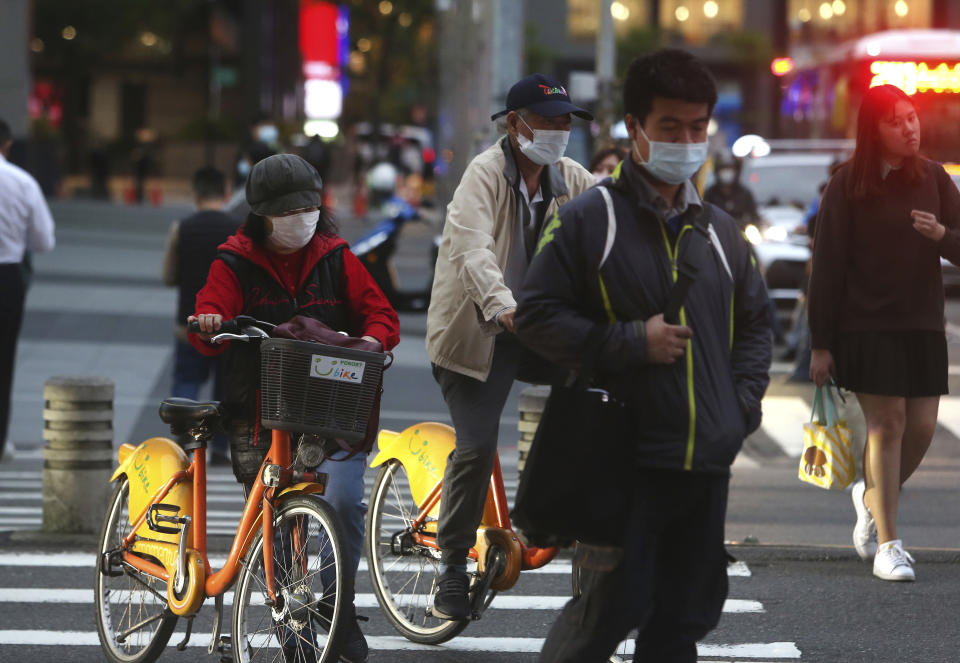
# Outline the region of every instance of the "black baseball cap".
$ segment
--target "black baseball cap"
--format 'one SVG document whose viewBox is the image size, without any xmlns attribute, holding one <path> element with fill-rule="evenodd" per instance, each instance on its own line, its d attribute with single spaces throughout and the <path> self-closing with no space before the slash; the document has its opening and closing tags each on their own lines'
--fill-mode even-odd
<svg viewBox="0 0 960 663">
<path fill-rule="evenodd" d="M 247 201 L 254 213 L 263 216 L 278 215 L 292 210 L 322 206 L 322 181 L 316 169 L 301 157 L 291 154 L 278 154 L 264 159 L 255 164 L 246 182 L 245 193 Z"/>
<path fill-rule="evenodd" d="M 506 100 L 506 109 L 492 115 L 490 120 L 494 120 L 512 111 L 526 109 L 546 117 L 557 116 L 569 113 L 586 120 L 593 120 L 592 114 L 585 110 L 571 103 L 566 89 L 555 80 L 539 73 L 535 73 L 525 77 L 513 85 L 508 92 Z"/>
</svg>

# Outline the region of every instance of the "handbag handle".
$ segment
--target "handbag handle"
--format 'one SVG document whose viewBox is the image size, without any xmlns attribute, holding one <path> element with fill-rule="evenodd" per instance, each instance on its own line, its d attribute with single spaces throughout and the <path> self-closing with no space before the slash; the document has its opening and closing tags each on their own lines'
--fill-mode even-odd
<svg viewBox="0 0 960 663">
<path fill-rule="evenodd" d="M 821 386 L 816 387 L 810 421 L 815 421 L 821 425 L 828 426 L 833 426 L 840 420 L 834 396 L 834 391 L 838 388 L 832 378 L 829 382 Z"/>
</svg>

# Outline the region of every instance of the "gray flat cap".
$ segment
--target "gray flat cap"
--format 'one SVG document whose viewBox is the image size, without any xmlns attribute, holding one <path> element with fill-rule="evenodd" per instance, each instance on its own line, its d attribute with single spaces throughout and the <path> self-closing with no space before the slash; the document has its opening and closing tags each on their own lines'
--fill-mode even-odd
<svg viewBox="0 0 960 663">
<path fill-rule="evenodd" d="M 247 180 L 245 191 L 246 199 L 254 213 L 264 216 L 278 215 L 291 210 L 322 206 L 322 181 L 316 169 L 299 156 L 291 154 L 278 154 L 262 160 L 254 166 Z"/>
</svg>

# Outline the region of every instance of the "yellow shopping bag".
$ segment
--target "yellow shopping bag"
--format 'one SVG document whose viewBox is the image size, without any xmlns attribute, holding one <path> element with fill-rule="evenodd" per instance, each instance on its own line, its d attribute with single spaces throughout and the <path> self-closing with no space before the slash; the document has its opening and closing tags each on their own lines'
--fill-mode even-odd
<svg viewBox="0 0 960 663">
<path fill-rule="evenodd" d="M 804 424 L 804 449 L 799 462 L 799 479 L 825 489 L 843 490 L 854 482 L 856 468 L 851 448 L 851 433 L 845 421 L 839 419 L 833 393 L 834 386 L 828 384 L 816 389 L 810 422 Z"/>
</svg>

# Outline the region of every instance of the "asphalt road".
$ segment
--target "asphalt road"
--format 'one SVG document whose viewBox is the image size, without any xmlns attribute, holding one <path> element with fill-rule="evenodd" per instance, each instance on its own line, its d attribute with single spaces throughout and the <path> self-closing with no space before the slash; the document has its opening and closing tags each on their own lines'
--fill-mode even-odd
<svg viewBox="0 0 960 663">
<path fill-rule="evenodd" d="M 905 488 L 901 512 L 901 535 L 917 561 L 917 583 L 898 585 L 873 579 L 869 566 L 858 561 L 849 542 L 854 514 L 847 493 L 822 491 L 796 481 L 801 423 L 809 416 L 811 387 L 785 381 L 790 365 L 779 363 L 764 405 L 764 427 L 748 441 L 733 471 L 727 530 L 730 550 L 745 563 L 732 571 L 729 612 L 703 644 L 700 661 L 953 662 L 960 660 L 960 521 L 956 508 L 960 470 L 960 404 L 952 396 L 944 399 L 935 441 L 923 466 Z M 91 539 L 38 534 L 42 509 L 39 491 L 43 382 L 53 374 L 103 374 L 115 380 L 115 444 L 165 433 L 156 415 L 157 402 L 169 392 L 174 295 L 159 283 L 159 266 L 168 222 L 186 211 L 57 204 L 58 248 L 51 254 L 38 256 L 18 357 L 11 436 L 14 453 L 0 462 L 0 661 L 35 662 L 64 657 L 78 661 L 101 661 L 93 620 Z M 422 651 L 397 638 L 372 600 L 366 574 L 358 582 L 370 622 L 364 626 L 373 647 L 371 662 L 534 661 L 541 641 L 569 592 L 568 557 L 522 577 L 515 588 L 497 598 L 490 612 L 447 646 Z M 424 315 L 401 315 L 402 341 L 395 366 L 386 373 L 382 426 L 399 430 L 423 420 L 449 421 L 423 351 Z M 425 278 L 430 228 L 412 228 L 397 257 L 401 280 L 417 288 Z M 516 488 L 517 386 L 501 418 L 501 453 L 509 496 Z M 230 510 L 240 509 L 238 491 L 222 468 L 210 480 L 223 515 L 210 523 L 218 531 L 230 531 Z M 171 645 L 162 660 L 213 660 L 198 646 L 179 654 Z M 351 219 L 342 223 L 342 235 L 354 240 L 368 227 Z M 209 633 L 210 606 L 202 609 L 194 632 Z M 950 324 L 960 324 L 960 303 L 951 300 L 946 311 Z M 951 332 L 951 360 L 960 370 L 959 338 Z M 960 372 L 950 378 L 954 394 Z M 207 645 L 195 635 L 192 645 Z"/>
</svg>

